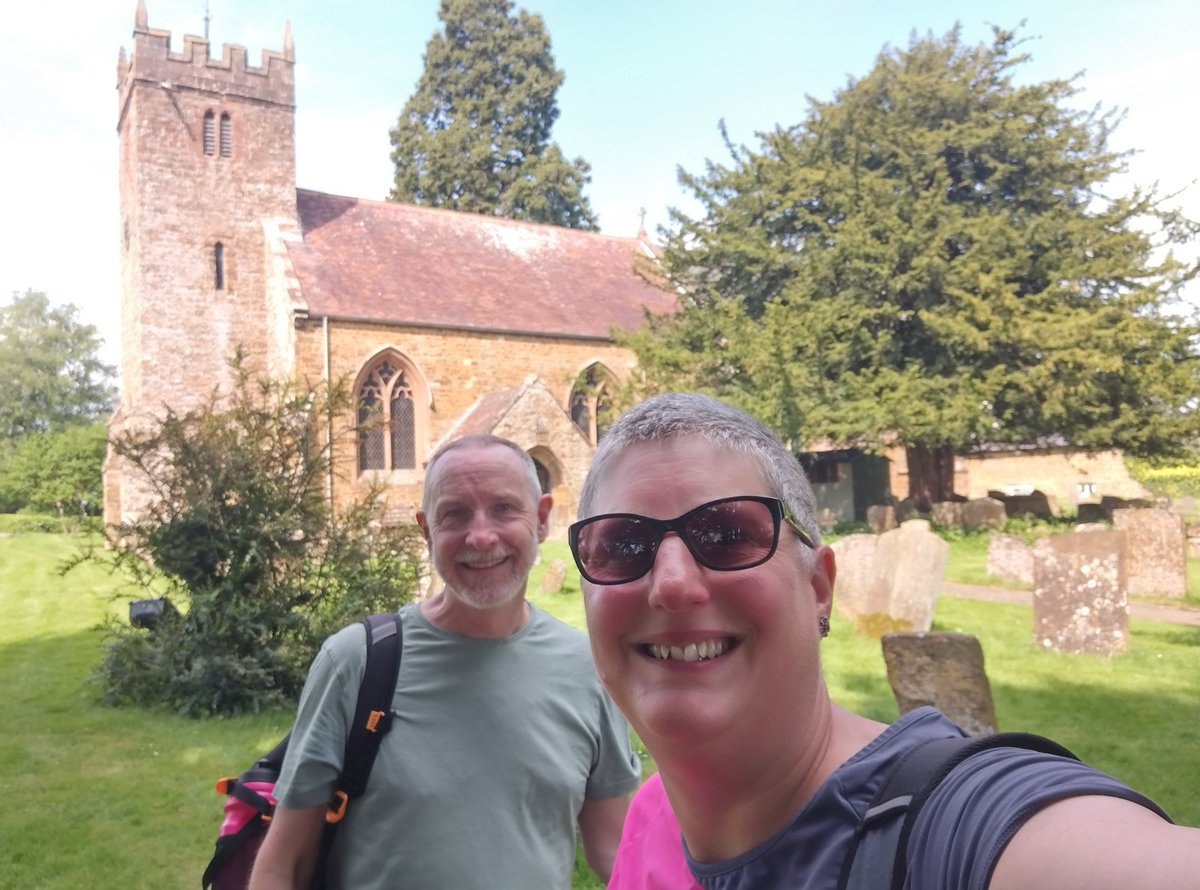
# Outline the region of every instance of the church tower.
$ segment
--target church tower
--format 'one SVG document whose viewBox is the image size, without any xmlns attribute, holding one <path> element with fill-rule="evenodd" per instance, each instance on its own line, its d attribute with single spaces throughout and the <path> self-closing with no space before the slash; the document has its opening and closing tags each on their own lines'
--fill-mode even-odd
<svg viewBox="0 0 1200 890">
<path fill-rule="evenodd" d="M 187 35 L 180 53 L 170 51 L 170 32 L 149 28 L 144 0 L 138 0 L 131 56 L 122 49 L 117 64 L 120 215 L 122 282 L 121 403 L 111 425 L 114 433 L 148 415 L 160 415 L 164 404 L 181 410 L 197 403 L 217 384 L 228 385 L 227 360 L 240 345 L 255 362 L 265 363 L 269 347 L 265 220 L 296 220 L 294 49 L 290 26 L 285 27 L 282 52 L 263 50 L 259 67 L 249 65 L 245 47 L 225 44 L 220 59 L 210 58 L 207 40 Z M 105 471 L 105 519 L 111 522 L 135 508 L 111 457 Z"/>
</svg>

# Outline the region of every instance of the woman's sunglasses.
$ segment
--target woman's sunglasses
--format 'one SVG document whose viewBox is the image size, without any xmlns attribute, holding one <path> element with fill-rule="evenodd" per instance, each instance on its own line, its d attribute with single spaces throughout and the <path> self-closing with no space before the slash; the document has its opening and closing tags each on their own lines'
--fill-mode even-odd
<svg viewBox="0 0 1200 890">
<path fill-rule="evenodd" d="M 601 514 L 577 522 L 570 526 L 568 536 L 571 551 L 582 576 L 589 582 L 600 585 L 624 584 L 639 579 L 650 571 L 662 540 L 667 532 L 676 532 L 699 564 L 713 570 L 732 571 L 751 568 L 768 561 L 777 548 L 781 522 L 785 522 L 808 547 L 815 548 L 815 544 L 779 498 L 758 496 L 733 496 L 704 503 L 674 519 L 663 520 L 630 513 Z"/>
</svg>

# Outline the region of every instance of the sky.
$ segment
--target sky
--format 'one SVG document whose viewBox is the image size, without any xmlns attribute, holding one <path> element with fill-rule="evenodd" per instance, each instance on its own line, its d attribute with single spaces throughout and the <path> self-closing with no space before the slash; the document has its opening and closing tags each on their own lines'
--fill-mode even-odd
<svg viewBox="0 0 1200 890">
<path fill-rule="evenodd" d="M 1157 183 L 1187 215 L 1200 220 L 1195 97 L 1200 82 L 1200 4 L 1193 0 L 954 0 L 525 0 L 515 5 L 542 15 L 565 80 L 558 94 L 560 116 L 551 136 L 568 157 L 584 157 L 593 167 L 588 196 L 605 234 L 635 234 L 643 211 L 649 232 L 668 221 L 668 208 L 695 209 L 678 182 L 677 169 L 698 172 L 729 157 L 718 128 L 723 120 L 734 144 L 758 147 L 757 134 L 802 121 L 809 97 L 827 101 L 852 77 L 865 76 L 884 47 L 907 47 L 911 34 L 943 34 L 959 22 L 968 41 L 988 42 L 992 25 L 1019 29 L 1033 58 L 1015 72 L 1021 83 L 1080 75 L 1074 106 L 1124 109 L 1126 117 L 1109 144 L 1136 152 L 1120 188 Z M 120 47 L 130 51 L 137 0 L 47 0 L 9 4 L 0 21 L 0 302 L 29 289 L 45 292 L 55 305 L 74 304 L 105 341 L 101 356 L 115 365 L 119 346 L 119 266 L 115 65 Z M 434 0 L 147 0 L 148 26 L 170 32 L 176 52 L 184 34 L 205 35 L 207 8 L 211 56 L 219 58 L 223 42 L 246 46 L 250 64 L 260 64 L 262 49 L 281 50 L 285 23 L 291 25 L 296 49 L 297 186 L 371 200 L 384 198 L 393 180 L 388 133 L 421 74 L 425 45 L 440 25 Z"/>
</svg>

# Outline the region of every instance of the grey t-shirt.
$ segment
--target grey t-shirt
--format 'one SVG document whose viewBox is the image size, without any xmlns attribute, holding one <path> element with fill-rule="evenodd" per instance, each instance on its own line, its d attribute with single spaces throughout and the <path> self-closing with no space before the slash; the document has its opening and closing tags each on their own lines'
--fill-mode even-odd
<svg viewBox="0 0 1200 890">
<path fill-rule="evenodd" d="M 497 640 L 460 637 L 430 625 L 415 604 L 403 608 L 404 645 L 394 704 L 395 720 L 381 747 L 364 796 L 351 803 L 331 859 L 331 885 L 359 889 L 412 887 L 424 890 L 484 888 L 569 888 L 574 858 L 575 821 L 585 798 L 601 799 L 627 794 L 636 788 L 641 768 L 630 747 L 628 726 L 598 682 L 585 635 L 531 606 L 530 620 L 515 635 Z M 365 661 L 365 641 L 361 624 L 339 631 L 325 643 L 310 670 L 276 795 L 285 807 L 304 808 L 328 801 L 339 767 Z"/>
<path fill-rule="evenodd" d="M 997 858 L 1018 828 L 1039 809 L 1064 798 L 1083 795 L 1108 795 L 1134 801 L 1161 813 L 1153 803 L 1113 778 L 1077 761 L 1021 749 L 996 748 L 974 755 L 955 768 L 926 801 L 914 824 L 907 851 L 909 868 L 905 886 L 909 890 L 985 890 Z M 904 715 L 827 779 L 789 825 L 763 844 L 732 859 L 703 863 L 688 857 L 689 867 L 707 890 L 835 890 L 857 823 L 890 770 L 905 753 L 926 739 L 962 736 L 962 730 L 934 709 L 927 706 Z"/>
</svg>

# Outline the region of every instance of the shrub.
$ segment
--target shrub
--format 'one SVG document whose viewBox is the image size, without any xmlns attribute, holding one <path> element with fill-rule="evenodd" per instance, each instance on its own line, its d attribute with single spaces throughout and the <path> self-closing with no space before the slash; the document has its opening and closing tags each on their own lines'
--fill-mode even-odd
<svg viewBox="0 0 1200 890">
<path fill-rule="evenodd" d="M 181 414 L 168 410 L 161 420 L 113 438 L 113 451 L 144 479 L 154 495 L 139 516 L 105 531 L 118 568 L 150 596 L 167 596 L 180 610 L 166 615 L 149 632 L 115 620 L 108 625 L 106 652 L 98 671 L 107 702 L 162 706 L 187 715 L 236 714 L 294 701 L 316 648 L 328 633 L 373 611 L 395 608 L 413 595 L 418 583 L 423 543 L 415 527 L 383 528 L 378 492 L 335 512 L 325 497 L 324 480 L 330 468 L 328 446 L 316 432 L 333 416 L 344 416 L 347 402 L 344 386 L 321 392 L 298 384 L 251 377 L 239 356 L 232 362 L 236 383 L 227 397 L 215 390 L 200 408 Z"/>
</svg>

